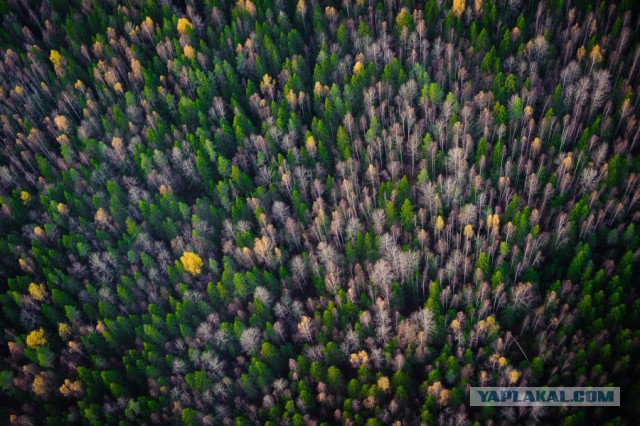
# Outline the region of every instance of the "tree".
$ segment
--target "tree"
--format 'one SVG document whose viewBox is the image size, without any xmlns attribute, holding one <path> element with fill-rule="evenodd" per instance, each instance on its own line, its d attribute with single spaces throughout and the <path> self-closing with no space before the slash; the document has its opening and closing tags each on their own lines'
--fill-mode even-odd
<svg viewBox="0 0 640 426">
<path fill-rule="evenodd" d="M 28 288 L 30 296 L 36 301 L 43 301 L 48 295 L 45 287 L 44 284 L 42 284 L 30 283 Z"/>
<path fill-rule="evenodd" d="M 297 327 L 299 333 L 308 341 L 312 341 L 313 337 L 313 331 L 314 325 L 312 319 L 307 316 L 303 316 Z"/>
<path fill-rule="evenodd" d="M 438 234 L 444 229 L 445 224 L 443 219 L 442 216 L 437 216 L 436 219 L 435 223 L 434 228 L 435 233 Z"/>
<path fill-rule="evenodd" d="M 410 229 L 412 227 L 414 219 L 413 207 L 409 199 L 405 199 L 401 207 L 400 218 L 406 229 Z"/>
<path fill-rule="evenodd" d="M 610 73 L 606 70 L 599 70 L 594 72 L 593 81 L 594 81 L 591 98 L 591 105 L 589 114 L 589 118 L 592 115 L 593 111 L 601 107 L 604 102 L 607 98 L 608 93 L 611 89 L 610 84 Z M 594 52 L 596 49 L 594 47 Z"/>
<path fill-rule="evenodd" d="M 244 329 L 241 333 L 240 340 L 240 346 L 244 352 L 250 355 L 257 351 L 260 345 L 261 333 L 258 329 L 254 327 Z"/>
<path fill-rule="evenodd" d="M 59 390 L 62 395 L 68 398 L 72 398 L 72 397 L 76 398 L 80 396 L 83 391 L 83 387 L 82 383 L 78 380 L 71 380 L 67 378 L 64 382 L 60 387 Z"/>
<path fill-rule="evenodd" d="M 184 18 L 179 18 L 177 24 L 177 30 L 182 34 L 187 34 L 188 31 L 193 29 L 193 25 L 188 19 Z"/>
<path fill-rule="evenodd" d="M 452 10 L 451 10 L 454 15 L 458 18 L 460 18 L 464 12 L 465 10 L 465 0 L 454 0 L 453 3 Z"/>
<path fill-rule="evenodd" d="M 192 275 L 195 276 L 199 275 L 202 271 L 203 263 L 202 259 L 196 254 L 192 252 L 184 252 L 180 259 L 183 268 Z"/>
<path fill-rule="evenodd" d="M 44 334 L 44 328 L 40 328 L 31 332 L 30 332 L 26 339 L 26 343 L 29 348 L 38 348 L 43 346 L 47 344 L 47 340 Z"/>
<path fill-rule="evenodd" d="M 395 277 L 391 266 L 385 259 L 380 259 L 374 264 L 371 276 L 371 280 L 377 289 L 381 289 L 385 295 L 385 297 L 388 297 L 390 290 L 390 286 L 392 281 Z"/>
<path fill-rule="evenodd" d="M 50 386 L 52 379 L 52 373 L 48 372 L 42 372 L 37 374 L 34 379 L 32 385 L 32 389 L 35 394 L 40 398 L 47 399 L 50 391 Z"/>
<path fill-rule="evenodd" d="M 532 360 L 531 365 L 531 367 L 533 375 L 536 379 L 537 380 L 541 380 L 543 379 L 544 371 L 544 364 L 542 360 L 538 357 L 536 357 Z"/>
<path fill-rule="evenodd" d="M 423 308 L 413 314 L 413 318 L 417 323 L 425 334 L 427 337 L 431 336 L 434 332 L 436 323 L 434 317 L 434 313 L 428 308 Z"/>
</svg>

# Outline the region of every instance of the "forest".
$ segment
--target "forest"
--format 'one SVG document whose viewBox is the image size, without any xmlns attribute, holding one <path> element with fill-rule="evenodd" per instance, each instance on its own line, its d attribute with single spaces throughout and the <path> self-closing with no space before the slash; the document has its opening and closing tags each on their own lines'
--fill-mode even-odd
<svg viewBox="0 0 640 426">
<path fill-rule="evenodd" d="M 0 0 L 0 424 L 368 425 L 635 424 L 640 414 L 640 15 L 636 1 L 566 0 Z M 621 389 L 621 407 L 470 407 L 471 386 L 615 386 Z"/>
</svg>

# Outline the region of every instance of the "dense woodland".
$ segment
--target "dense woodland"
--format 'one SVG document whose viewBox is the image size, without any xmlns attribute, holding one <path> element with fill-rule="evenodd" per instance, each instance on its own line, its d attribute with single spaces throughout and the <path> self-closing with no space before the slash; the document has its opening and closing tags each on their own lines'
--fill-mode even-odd
<svg viewBox="0 0 640 426">
<path fill-rule="evenodd" d="M 640 121 L 640 21 L 634 1 L 524 0 L 346 0 L 323 3 L 311 0 L 73 1 L 1 0 L 0 5 L 0 419 L 15 424 L 265 424 L 276 425 L 367 424 L 620 424 L 636 422 L 640 413 L 640 278 Z M 620 386 L 621 408 L 523 408 L 469 407 L 469 386 Z"/>
</svg>

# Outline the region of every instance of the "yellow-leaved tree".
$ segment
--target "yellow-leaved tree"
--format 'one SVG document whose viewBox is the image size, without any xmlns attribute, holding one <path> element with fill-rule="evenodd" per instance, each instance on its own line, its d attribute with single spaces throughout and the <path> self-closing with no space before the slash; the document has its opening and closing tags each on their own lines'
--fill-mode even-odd
<svg viewBox="0 0 640 426">
<path fill-rule="evenodd" d="M 60 323 L 59 326 L 59 335 L 64 339 L 65 339 L 70 335 L 70 331 L 69 326 L 67 323 Z"/>
<path fill-rule="evenodd" d="M 40 226 L 36 226 L 34 229 L 34 236 L 38 238 L 44 238 L 46 235 L 45 231 Z"/>
<path fill-rule="evenodd" d="M 377 380 L 377 384 L 378 388 L 384 392 L 386 392 L 389 388 L 390 383 L 388 377 L 384 376 L 382 376 Z"/>
<path fill-rule="evenodd" d="M 28 290 L 32 298 L 36 301 L 41 301 L 45 299 L 47 295 L 46 289 L 44 285 L 45 284 L 37 284 L 32 282 L 29 286 Z"/>
<path fill-rule="evenodd" d="M 498 364 L 500 368 L 504 367 L 507 363 L 507 361 L 505 357 L 499 357 L 498 362 Z"/>
<path fill-rule="evenodd" d="M 496 231 L 499 230 L 500 220 L 500 218 L 497 213 L 493 215 L 492 224 L 492 226 Z"/>
<path fill-rule="evenodd" d="M 61 61 L 61 57 L 60 53 L 56 50 L 51 50 L 50 53 L 50 61 L 54 64 L 52 65 L 57 66 L 59 65 Z"/>
<path fill-rule="evenodd" d="M 187 44 L 187 45 L 184 46 L 183 50 L 184 56 L 191 60 L 195 58 L 195 51 L 193 47 Z"/>
<path fill-rule="evenodd" d="M 472 238 L 474 235 L 473 227 L 469 224 L 467 224 L 464 228 L 464 229 L 463 233 L 466 238 Z"/>
<path fill-rule="evenodd" d="M 69 211 L 68 207 L 64 204 L 62 203 L 58 203 L 57 206 L 57 210 L 60 215 L 66 215 Z"/>
<path fill-rule="evenodd" d="M 437 234 L 438 233 L 446 226 L 443 219 L 442 216 L 437 216 L 434 228 Z"/>
<path fill-rule="evenodd" d="M 83 390 L 83 387 L 81 382 L 77 380 L 73 381 L 67 378 L 61 386 L 60 385 L 59 391 L 66 397 L 75 397 L 81 395 Z"/>
<path fill-rule="evenodd" d="M 39 328 L 41 329 L 31 331 L 26 339 L 26 343 L 29 348 L 36 348 L 41 347 L 47 344 L 47 341 L 44 335 L 44 328 Z"/>
<path fill-rule="evenodd" d="M 58 116 L 54 117 L 54 122 L 58 130 L 65 132 L 69 130 L 69 124 L 67 118 L 63 115 L 56 115 Z"/>
<path fill-rule="evenodd" d="M 97 224 L 103 225 L 107 224 L 108 218 L 108 216 L 106 212 L 103 208 L 99 208 L 96 213 L 95 216 L 95 220 Z"/>
<path fill-rule="evenodd" d="M 515 384 L 518 380 L 520 376 L 520 373 L 516 370 L 514 369 L 510 371 L 508 375 L 510 384 Z"/>
<path fill-rule="evenodd" d="M 315 156 L 316 152 L 316 144 L 315 140 L 313 136 L 309 136 L 306 140 L 305 145 L 305 147 L 308 153 L 313 157 Z"/>
<path fill-rule="evenodd" d="M 273 97 L 275 88 L 275 81 L 267 74 L 265 74 L 262 79 L 261 83 L 260 84 L 260 89 L 263 94 L 268 96 Z"/>
<path fill-rule="evenodd" d="M 465 0 L 453 0 L 452 13 L 458 18 L 460 18 L 464 12 L 466 4 L 465 5 Z"/>
<path fill-rule="evenodd" d="M 185 18 L 179 18 L 178 21 L 177 25 L 177 29 L 181 34 L 185 34 L 186 33 L 188 29 L 192 29 L 193 27 L 192 23 L 187 19 Z"/>
<path fill-rule="evenodd" d="M 60 53 L 56 50 L 52 50 L 51 49 L 49 58 L 54 67 L 55 73 L 60 74 L 62 69 L 63 59 Z"/>
<path fill-rule="evenodd" d="M 200 274 L 203 266 L 203 262 L 201 258 L 196 254 L 192 252 L 184 252 L 180 259 L 184 270 L 195 276 Z"/>
<path fill-rule="evenodd" d="M 21 191 L 20 196 L 22 202 L 26 205 L 31 198 L 30 194 L 29 193 L 25 191 Z"/>
<path fill-rule="evenodd" d="M 51 374 L 47 372 L 43 372 L 36 375 L 33 381 L 32 386 L 33 391 L 37 396 L 44 397 L 48 394 L 48 390 L 51 379 Z"/>
<path fill-rule="evenodd" d="M 500 219 L 497 213 L 492 215 L 490 214 L 488 215 L 487 220 L 487 229 L 490 230 L 495 230 L 497 233 L 498 229 L 499 231 Z"/>
</svg>

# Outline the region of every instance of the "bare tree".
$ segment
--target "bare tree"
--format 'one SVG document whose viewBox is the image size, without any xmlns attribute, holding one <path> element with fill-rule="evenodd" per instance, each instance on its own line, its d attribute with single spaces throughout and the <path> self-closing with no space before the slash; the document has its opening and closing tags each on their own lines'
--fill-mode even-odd
<svg viewBox="0 0 640 426">
<path fill-rule="evenodd" d="M 261 333 L 259 329 L 255 327 L 251 327 L 242 331 L 240 338 L 240 344 L 243 351 L 249 355 L 253 353 L 258 350 L 260 343 L 261 337 Z"/>
</svg>

